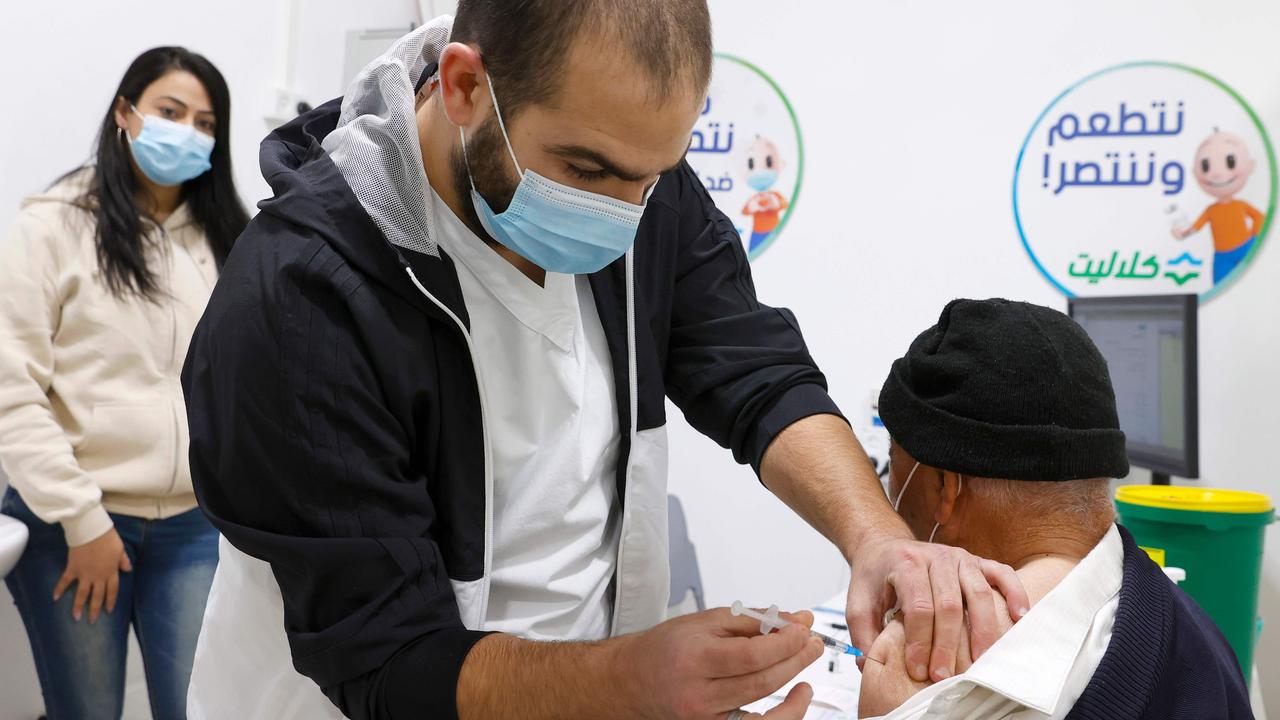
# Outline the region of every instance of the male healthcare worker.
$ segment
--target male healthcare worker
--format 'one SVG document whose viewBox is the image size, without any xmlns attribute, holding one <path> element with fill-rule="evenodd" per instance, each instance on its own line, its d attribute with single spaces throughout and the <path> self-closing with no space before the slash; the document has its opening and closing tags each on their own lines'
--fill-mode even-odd
<svg viewBox="0 0 1280 720">
<path fill-rule="evenodd" d="M 1026 600 L 1007 568 L 909 539 L 807 351 L 792 314 L 757 302 L 740 239 L 683 159 L 708 86 L 712 44 L 705 0 L 461 0 L 455 22 L 444 17 L 408 35 L 352 82 L 347 95 L 277 129 L 262 145 L 262 167 L 275 192 L 237 244 L 192 343 L 183 379 L 190 411 L 192 468 L 200 503 L 225 537 L 193 675 L 188 707 L 193 718 L 433 718 L 726 718 L 741 704 L 768 695 L 820 655 L 822 647 L 798 627 L 768 637 L 721 609 L 662 623 L 668 593 L 664 397 L 670 397 L 693 425 L 757 470 L 764 484 L 843 550 L 855 569 L 850 611 L 858 641 L 869 644 L 888 602 L 903 604 L 918 675 L 951 673 L 965 599 L 978 648 L 994 641 L 993 583 L 1018 607 Z M 799 719 L 810 696 L 803 686 L 769 717 Z"/>
</svg>

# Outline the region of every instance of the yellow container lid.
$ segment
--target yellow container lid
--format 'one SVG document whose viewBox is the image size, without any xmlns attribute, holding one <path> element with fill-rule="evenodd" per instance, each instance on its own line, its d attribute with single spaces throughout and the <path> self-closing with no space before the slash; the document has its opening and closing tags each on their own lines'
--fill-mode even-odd
<svg viewBox="0 0 1280 720">
<path fill-rule="evenodd" d="M 1226 489 L 1155 485 L 1126 485 L 1117 488 L 1115 497 L 1117 501 L 1133 505 L 1174 510 L 1243 514 L 1264 513 L 1273 509 L 1269 496 L 1259 493 Z"/>
</svg>

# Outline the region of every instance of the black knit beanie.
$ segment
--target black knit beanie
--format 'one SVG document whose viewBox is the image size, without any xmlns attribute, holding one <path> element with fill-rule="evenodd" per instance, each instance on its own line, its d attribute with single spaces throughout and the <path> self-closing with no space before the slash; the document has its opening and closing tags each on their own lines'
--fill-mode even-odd
<svg viewBox="0 0 1280 720">
<path fill-rule="evenodd" d="M 929 466 L 978 477 L 1048 481 L 1124 477 L 1129 471 L 1124 435 L 1119 426 L 1114 395 L 1106 362 L 1082 328 L 1066 315 L 1045 307 L 1000 299 L 984 300 L 955 300 L 945 307 L 937 324 L 917 337 L 905 356 L 895 361 L 879 397 L 879 414 L 893 439 L 915 459 Z"/>
</svg>

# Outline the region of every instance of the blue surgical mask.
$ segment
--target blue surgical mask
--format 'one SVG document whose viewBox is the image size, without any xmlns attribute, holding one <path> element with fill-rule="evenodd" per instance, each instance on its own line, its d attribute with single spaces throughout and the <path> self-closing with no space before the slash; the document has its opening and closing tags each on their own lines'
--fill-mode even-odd
<svg viewBox="0 0 1280 720">
<path fill-rule="evenodd" d="M 162 186 L 175 186 L 195 178 L 211 168 L 210 158 L 215 142 L 213 138 L 189 126 L 152 115 L 143 115 L 131 107 L 134 113 L 143 119 L 143 127 L 137 137 L 130 137 L 125 131 L 135 161 L 144 174 L 155 183 Z"/>
<path fill-rule="evenodd" d="M 778 176 L 777 170 L 768 169 L 761 169 L 749 173 L 746 180 L 748 185 L 752 188 L 763 193 L 775 184 Z"/>
<path fill-rule="evenodd" d="M 589 274 L 600 270 L 622 256 L 632 247 L 645 207 L 560 184 L 521 167 L 512 148 L 492 86 L 489 81 L 489 89 L 503 138 L 515 167 L 521 178 L 507 210 L 495 214 L 485 199 L 477 192 L 471 178 L 471 197 L 480 223 L 494 239 L 546 271 L 565 274 Z M 466 135 L 459 127 L 465 160 L 466 156 Z M 652 185 L 645 195 L 645 202 L 653 190 Z M 472 174 L 467 160 L 469 179 Z"/>
</svg>

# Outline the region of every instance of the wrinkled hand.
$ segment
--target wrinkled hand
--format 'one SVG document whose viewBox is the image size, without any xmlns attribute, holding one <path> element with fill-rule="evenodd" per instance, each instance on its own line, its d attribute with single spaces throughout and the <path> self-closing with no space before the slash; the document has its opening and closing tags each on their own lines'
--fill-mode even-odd
<svg viewBox="0 0 1280 720">
<path fill-rule="evenodd" d="M 81 619 L 84 606 L 88 601 L 90 624 L 95 623 L 105 603 L 108 614 L 114 610 L 119 588 L 119 571 L 130 572 L 132 568 L 123 544 L 115 528 L 85 545 L 69 548 L 67 565 L 53 591 L 53 601 L 57 602 L 74 582 L 76 589 L 72 605 L 72 615 L 77 622 Z"/>
<path fill-rule="evenodd" d="M 743 616 L 734 616 L 726 609 L 722 608 L 671 619 L 645 632 L 624 638 L 620 656 L 624 667 L 630 668 L 629 689 L 636 695 L 627 706 L 644 710 L 641 716 L 687 720 L 725 720 L 733 710 L 773 694 L 824 653 L 824 645 L 805 630 L 813 623 L 812 613 L 780 614 L 794 624 L 767 636 L 759 634 L 760 622 Z M 784 702 L 761 717 L 771 720 L 802 720 L 813 692 L 803 683 L 794 687 Z"/>
<path fill-rule="evenodd" d="M 854 645 L 869 649 L 882 629 L 882 618 L 889 609 L 900 607 L 905 630 L 907 672 L 916 681 L 943 680 L 956 672 L 958 651 L 967 632 L 973 659 L 980 657 L 1010 626 L 1028 612 L 1029 602 L 1025 589 L 1011 567 L 972 555 L 958 548 L 895 537 L 864 547 L 855 557 L 846 613 Z M 1009 607 L 1008 619 L 998 617 L 992 594 L 997 590 Z"/>
</svg>

